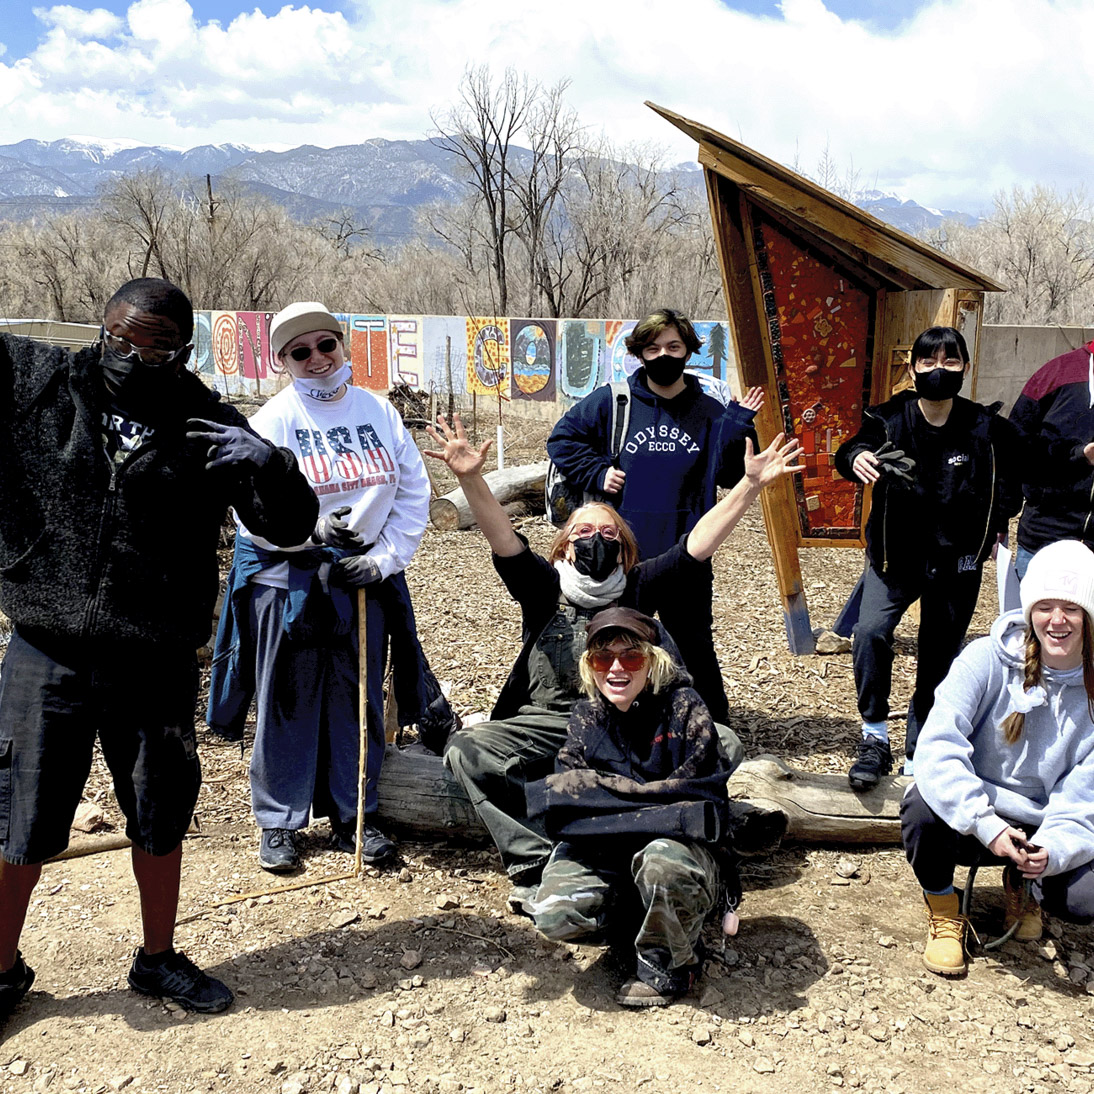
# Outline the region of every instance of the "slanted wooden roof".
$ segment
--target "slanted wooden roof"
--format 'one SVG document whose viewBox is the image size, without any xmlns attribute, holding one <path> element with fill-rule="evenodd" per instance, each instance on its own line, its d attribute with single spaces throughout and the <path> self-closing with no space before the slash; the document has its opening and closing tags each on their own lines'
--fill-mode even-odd
<svg viewBox="0 0 1094 1094">
<path fill-rule="evenodd" d="M 647 101 L 646 105 L 699 143 L 699 163 L 737 185 L 751 200 L 788 220 L 800 234 L 841 252 L 851 262 L 887 282 L 889 288 L 914 290 L 956 288 L 987 291 L 1006 291 L 1005 287 L 973 268 L 956 261 L 919 240 L 886 223 L 795 172 L 708 127 Z"/>
</svg>

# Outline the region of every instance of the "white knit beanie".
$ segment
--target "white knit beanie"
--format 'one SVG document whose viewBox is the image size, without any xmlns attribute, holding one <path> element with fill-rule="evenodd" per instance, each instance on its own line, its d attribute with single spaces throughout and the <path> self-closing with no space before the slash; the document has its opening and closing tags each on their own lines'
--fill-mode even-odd
<svg viewBox="0 0 1094 1094">
<path fill-rule="evenodd" d="M 1081 607 L 1094 620 L 1094 553 L 1078 540 L 1062 540 L 1043 547 L 1032 557 L 1020 586 L 1021 605 L 1026 622 L 1030 622 L 1032 608 L 1037 602 L 1048 599 L 1069 601 Z"/>
</svg>

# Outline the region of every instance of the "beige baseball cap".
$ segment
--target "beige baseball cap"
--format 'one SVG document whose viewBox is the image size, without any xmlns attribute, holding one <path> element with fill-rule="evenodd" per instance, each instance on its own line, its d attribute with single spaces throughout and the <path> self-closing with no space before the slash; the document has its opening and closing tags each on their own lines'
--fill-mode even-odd
<svg viewBox="0 0 1094 1094">
<path fill-rule="evenodd" d="M 292 303 L 276 314 L 270 322 L 269 335 L 272 354 L 276 357 L 289 342 L 301 335 L 320 330 L 327 330 L 340 334 L 344 333 L 342 326 L 332 313 L 320 302 L 314 301 Z"/>
</svg>

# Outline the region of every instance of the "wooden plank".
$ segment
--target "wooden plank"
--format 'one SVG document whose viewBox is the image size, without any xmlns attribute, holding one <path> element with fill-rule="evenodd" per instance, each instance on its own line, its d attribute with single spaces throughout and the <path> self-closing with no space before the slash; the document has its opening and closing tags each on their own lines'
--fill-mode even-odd
<svg viewBox="0 0 1094 1094">
<path fill-rule="evenodd" d="M 812 225 L 909 274 L 918 281 L 921 288 L 936 287 L 940 281 L 949 286 L 980 290 L 988 279 L 979 280 L 939 252 L 929 253 L 927 247 L 908 237 L 898 238 L 887 226 L 866 214 L 853 216 L 850 210 L 806 192 L 796 176 L 793 183 L 754 164 L 747 164 L 737 156 L 704 140 L 700 146 L 698 159 L 703 166 L 725 176 L 748 194 L 754 193 L 786 211 L 801 224 L 800 230 L 808 233 Z"/>
</svg>

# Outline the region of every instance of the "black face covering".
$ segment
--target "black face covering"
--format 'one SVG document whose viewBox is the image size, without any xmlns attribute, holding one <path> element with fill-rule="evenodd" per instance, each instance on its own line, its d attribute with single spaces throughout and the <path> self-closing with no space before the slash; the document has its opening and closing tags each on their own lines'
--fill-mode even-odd
<svg viewBox="0 0 1094 1094">
<path fill-rule="evenodd" d="M 645 361 L 645 367 L 648 379 L 659 386 L 668 387 L 675 383 L 681 376 L 687 360 L 686 356 L 681 358 L 662 354 L 655 359 Z"/>
<path fill-rule="evenodd" d="M 619 540 L 607 541 L 599 531 L 590 536 L 572 542 L 574 553 L 574 566 L 577 572 L 587 576 L 596 581 L 602 581 L 611 575 L 618 565 L 621 546 Z"/>
<path fill-rule="evenodd" d="M 930 401 L 943 401 L 952 398 L 958 394 L 962 386 L 964 377 L 964 371 L 953 371 L 943 368 L 935 368 L 928 372 L 915 372 L 914 377 L 915 390 L 919 396 Z"/>
<path fill-rule="evenodd" d="M 143 424 L 151 424 L 163 418 L 167 412 L 177 376 L 178 365 L 174 363 L 161 367 L 152 367 L 130 358 L 121 357 L 107 349 L 101 357 L 104 380 L 112 405 Z"/>
</svg>

